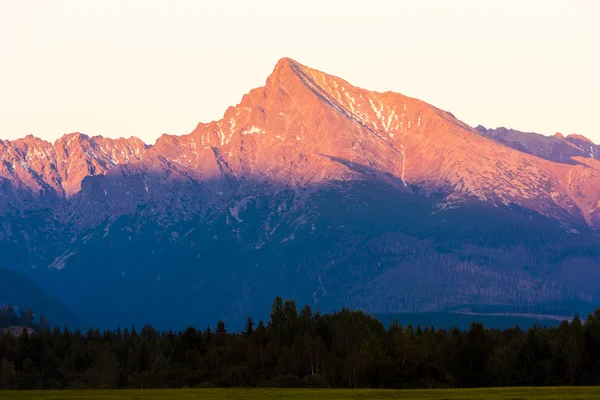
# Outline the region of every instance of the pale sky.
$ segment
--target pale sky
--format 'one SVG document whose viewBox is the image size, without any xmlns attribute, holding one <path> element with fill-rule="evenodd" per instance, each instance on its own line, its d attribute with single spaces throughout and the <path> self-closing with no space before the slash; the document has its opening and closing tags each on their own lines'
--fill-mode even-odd
<svg viewBox="0 0 600 400">
<path fill-rule="evenodd" d="M 450 112 L 470 125 L 503 126 L 550 135 L 556 132 L 584 134 L 600 144 L 600 1 L 592 0 L 490 0 L 420 1 L 382 0 L 266 0 L 190 1 L 58 0 L 48 1 L 0 0 L 0 139 L 13 139 L 30 134 L 52 141 L 64 134 L 75 131 L 112 137 L 135 135 L 152 144 L 161 133 L 187 134 L 199 123 L 220 119 L 228 106 L 237 104 L 249 89 L 263 85 L 278 59 L 287 56 L 309 66 L 343 78 L 356 86 L 379 91 L 390 90 L 424 100 Z"/>
</svg>

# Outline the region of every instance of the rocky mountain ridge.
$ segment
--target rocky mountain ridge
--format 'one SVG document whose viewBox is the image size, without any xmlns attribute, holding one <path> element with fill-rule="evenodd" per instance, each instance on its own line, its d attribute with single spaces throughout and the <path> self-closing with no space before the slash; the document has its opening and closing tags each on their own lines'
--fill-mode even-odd
<svg viewBox="0 0 600 400">
<path fill-rule="evenodd" d="M 199 124 L 189 135 L 162 135 L 152 147 L 135 138 L 114 140 L 77 134 L 66 135 L 52 144 L 30 136 L 16 141 L 0 141 L 0 266 L 24 271 L 75 311 L 105 315 L 105 322 L 158 319 L 166 326 L 184 323 L 180 314 L 167 318 L 164 313 L 176 309 L 204 317 L 211 309 L 223 316 L 242 316 L 251 309 L 266 309 L 277 289 L 323 307 L 351 306 L 377 312 L 432 311 L 468 304 L 541 304 L 594 302 L 598 295 L 595 265 L 600 258 L 595 231 L 600 224 L 600 171 L 583 138 L 563 138 L 569 151 L 557 158 L 546 152 L 498 138 L 494 132 L 472 128 L 450 114 L 422 101 L 391 92 L 379 93 L 358 88 L 339 78 L 285 58 L 279 61 L 263 87 L 251 90 L 237 105 L 227 109 L 222 120 Z"/>
<path fill-rule="evenodd" d="M 377 93 L 354 87 L 341 79 L 309 68 L 289 59 L 281 59 L 265 85 L 244 96 L 240 104 L 227 110 L 222 120 L 198 126 L 191 134 L 179 136 L 162 135 L 152 147 L 137 139 L 108 139 L 75 133 L 63 136 L 54 145 L 31 136 L 12 142 L 0 142 L 0 177 L 16 190 L 69 198 L 79 193 L 84 178 L 101 175 L 132 175 L 137 174 L 168 175 L 171 180 L 215 181 L 220 180 L 260 180 L 284 185 L 305 187 L 322 182 L 352 179 L 368 170 L 373 177 L 401 186 L 448 192 L 448 203 L 472 198 L 498 205 L 517 204 L 571 223 L 585 222 L 595 228 L 600 221 L 597 206 L 600 196 L 600 185 L 593 183 L 600 177 L 595 162 L 579 162 L 572 157 L 593 158 L 595 145 L 575 136 L 556 140 L 568 146 L 564 156 L 552 159 L 534 151 L 517 151 L 497 145 L 448 113 L 415 99 L 389 92 Z"/>
<path fill-rule="evenodd" d="M 570 134 L 566 136 L 560 133 L 550 136 L 545 136 L 540 134 L 528 132 L 523 132 L 502 127 L 494 129 L 488 129 L 483 126 L 479 125 L 475 129 L 482 134 L 504 144 L 516 149 L 557 163 L 574 164 L 581 163 L 585 159 L 596 160 L 600 159 L 599 146 L 589 139 L 581 135 L 575 134 Z M 592 161 L 589 165 L 595 168 L 597 164 Z"/>
</svg>

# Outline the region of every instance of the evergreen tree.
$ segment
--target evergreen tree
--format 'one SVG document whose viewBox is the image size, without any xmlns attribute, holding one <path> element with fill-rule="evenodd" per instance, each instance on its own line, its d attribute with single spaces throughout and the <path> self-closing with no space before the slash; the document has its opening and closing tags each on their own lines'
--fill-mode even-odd
<svg viewBox="0 0 600 400">
<path fill-rule="evenodd" d="M 252 318 L 250 317 L 248 317 L 248 318 L 245 325 L 244 334 L 246 337 L 250 337 L 253 335 L 254 331 L 254 322 Z"/>
<path fill-rule="evenodd" d="M 246 386 L 375 387 L 395 388 L 444 386 L 451 387 L 537 385 L 591 385 L 599 383 L 600 369 L 600 310 L 588 316 L 584 322 L 577 318 L 553 328 L 535 326 L 525 332 L 517 327 L 503 330 L 488 330 L 481 324 L 473 324 L 468 331 L 403 326 L 396 321 L 387 329 L 377 320 L 362 312 L 346 309 L 326 314 L 315 313 L 307 306 L 298 311 L 295 302 L 275 298 L 267 325 L 262 319 L 257 324 L 249 317 L 242 332 L 228 332 L 224 319 L 217 322 L 214 332 L 209 327 L 202 332 L 191 326 L 179 332 L 162 332 L 145 325 L 138 335 L 136 328 L 112 331 L 90 330 L 84 333 L 67 329 L 40 329 L 42 321 L 29 320 L 35 314 L 26 312 L 17 314 L 11 306 L 0 309 L 0 324 L 31 322 L 35 333 L 23 332 L 0 334 L 0 388 L 17 389 L 87 387 L 93 388 L 142 387 Z"/>
</svg>

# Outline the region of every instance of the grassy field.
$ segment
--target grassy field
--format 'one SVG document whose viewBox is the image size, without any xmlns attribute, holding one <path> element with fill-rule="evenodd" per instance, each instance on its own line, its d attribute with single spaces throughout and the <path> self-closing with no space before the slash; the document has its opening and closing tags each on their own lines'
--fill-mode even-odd
<svg viewBox="0 0 600 400">
<path fill-rule="evenodd" d="M 348 390 L 326 389 L 192 389 L 170 390 L 102 390 L 36 391 L 0 391 L 0 398 L 42 400 L 40 399 L 59 400 L 86 399 L 96 400 L 103 399 L 128 400 L 162 400 L 173 399 L 196 400 L 256 400 L 260 399 L 273 400 L 279 399 L 286 400 L 312 399 L 319 400 L 366 399 L 374 400 L 379 399 L 444 400 L 549 400 L 554 399 L 577 400 L 600 400 L 600 387 L 572 388 L 562 387 L 560 388 L 504 388 L 482 389 L 438 390 Z"/>
</svg>

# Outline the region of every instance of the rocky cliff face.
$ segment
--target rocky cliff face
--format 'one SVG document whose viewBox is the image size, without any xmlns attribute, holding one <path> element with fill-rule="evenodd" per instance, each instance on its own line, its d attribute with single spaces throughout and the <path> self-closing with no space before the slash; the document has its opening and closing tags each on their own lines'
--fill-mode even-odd
<svg viewBox="0 0 600 400">
<path fill-rule="evenodd" d="M 565 280 L 567 268 L 589 269 L 597 260 L 594 231 L 600 226 L 600 173 L 594 144 L 581 137 L 543 138 L 514 131 L 475 130 L 448 113 L 424 102 L 395 93 L 370 92 L 289 59 L 281 59 L 263 87 L 252 90 L 219 121 L 198 125 L 191 134 L 180 136 L 162 135 L 152 147 L 135 138 L 114 140 L 77 134 L 66 135 L 52 144 L 30 136 L 16 141 L 0 141 L 0 204 L 5 212 L 0 230 L 0 264 L 9 267 L 52 271 L 40 277 L 69 304 L 77 301 L 68 291 L 87 297 L 87 309 L 120 309 L 125 298 L 142 313 L 149 298 L 158 300 L 178 292 L 197 302 L 196 288 L 207 288 L 207 277 L 229 294 L 225 297 L 215 292 L 201 304 L 208 308 L 224 298 L 228 315 L 245 312 L 251 302 L 269 301 L 273 291 L 264 289 L 279 274 L 278 287 L 313 303 L 331 306 L 351 305 L 377 311 L 432 309 L 477 301 L 488 304 L 594 299 L 597 291 L 583 282 Z M 132 270 L 150 294 L 130 298 Z M 123 294 L 117 304 L 102 303 L 102 290 Z M 94 281 L 95 289 L 80 293 L 72 287 L 82 281 Z M 563 245 L 582 244 L 586 250 L 562 254 Z M 234 295 L 225 289 L 227 283 L 244 289 Z M 170 305 L 190 306 L 180 297 Z M 222 277 L 218 266 L 230 273 Z"/>
<path fill-rule="evenodd" d="M 72 133 L 61 137 L 53 144 L 30 135 L 24 138 L 13 141 L 0 141 L 0 175 L 4 180 L 6 185 L 18 190 L 28 192 L 33 195 L 45 196 L 52 195 L 61 198 L 71 196 L 80 190 L 82 181 L 85 177 L 108 173 L 110 169 L 119 164 L 128 164 L 140 160 L 147 147 L 139 138 L 121 139 L 108 139 L 98 136 L 92 137 L 79 133 Z M 3 195 L 10 191 L 5 189 Z"/>
<path fill-rule="evenodd" d="M 55 194 L 59 198 L 70 198 L 80 191 L 84 178 L 100 175 L 130 179 L 131 174 L 163 175 L 161 180 L 206 182 L 228 180 L 270 182 L 289 187 L 304 187 L 329 181 L 363 179 L 364 175 L 401 187 L 447 192 L 450 203 L 472 198 L 498 205 L 517 204 L 570 223 L 586 222 L 595 228 L 598 216 L 594 201 L 600 200 L 598 177 L 594 162 L 579 162 L 576 158 L 594 158 L 595 144 L 582 137 L 574 136 L 549 138 L 507 130 L 490 131 L 478 129 L 485 137 L 447 113 L 421 101 L 390 92 L 378 93 L 354 87 L 344 80 L 309 68 L 289 59 L 281 59 L 265 85 L 244 96 L 240 104 L 227 110 L 222 120 L 198 126 L 191 134 L 182 136 L 163 135 L 151 148 L 136 138 L 113 140 L 76 133 L 64 136 L 52 144 L 30 136 L 13 142 L 5 141 L 0 144 L 1 174 L 7 186 L 41 195 Z M 142 200 L 150 189 L 146 181 L 139 196 Z M 510 144 L 503 147 L 498 141 Z"/>
</svg>

